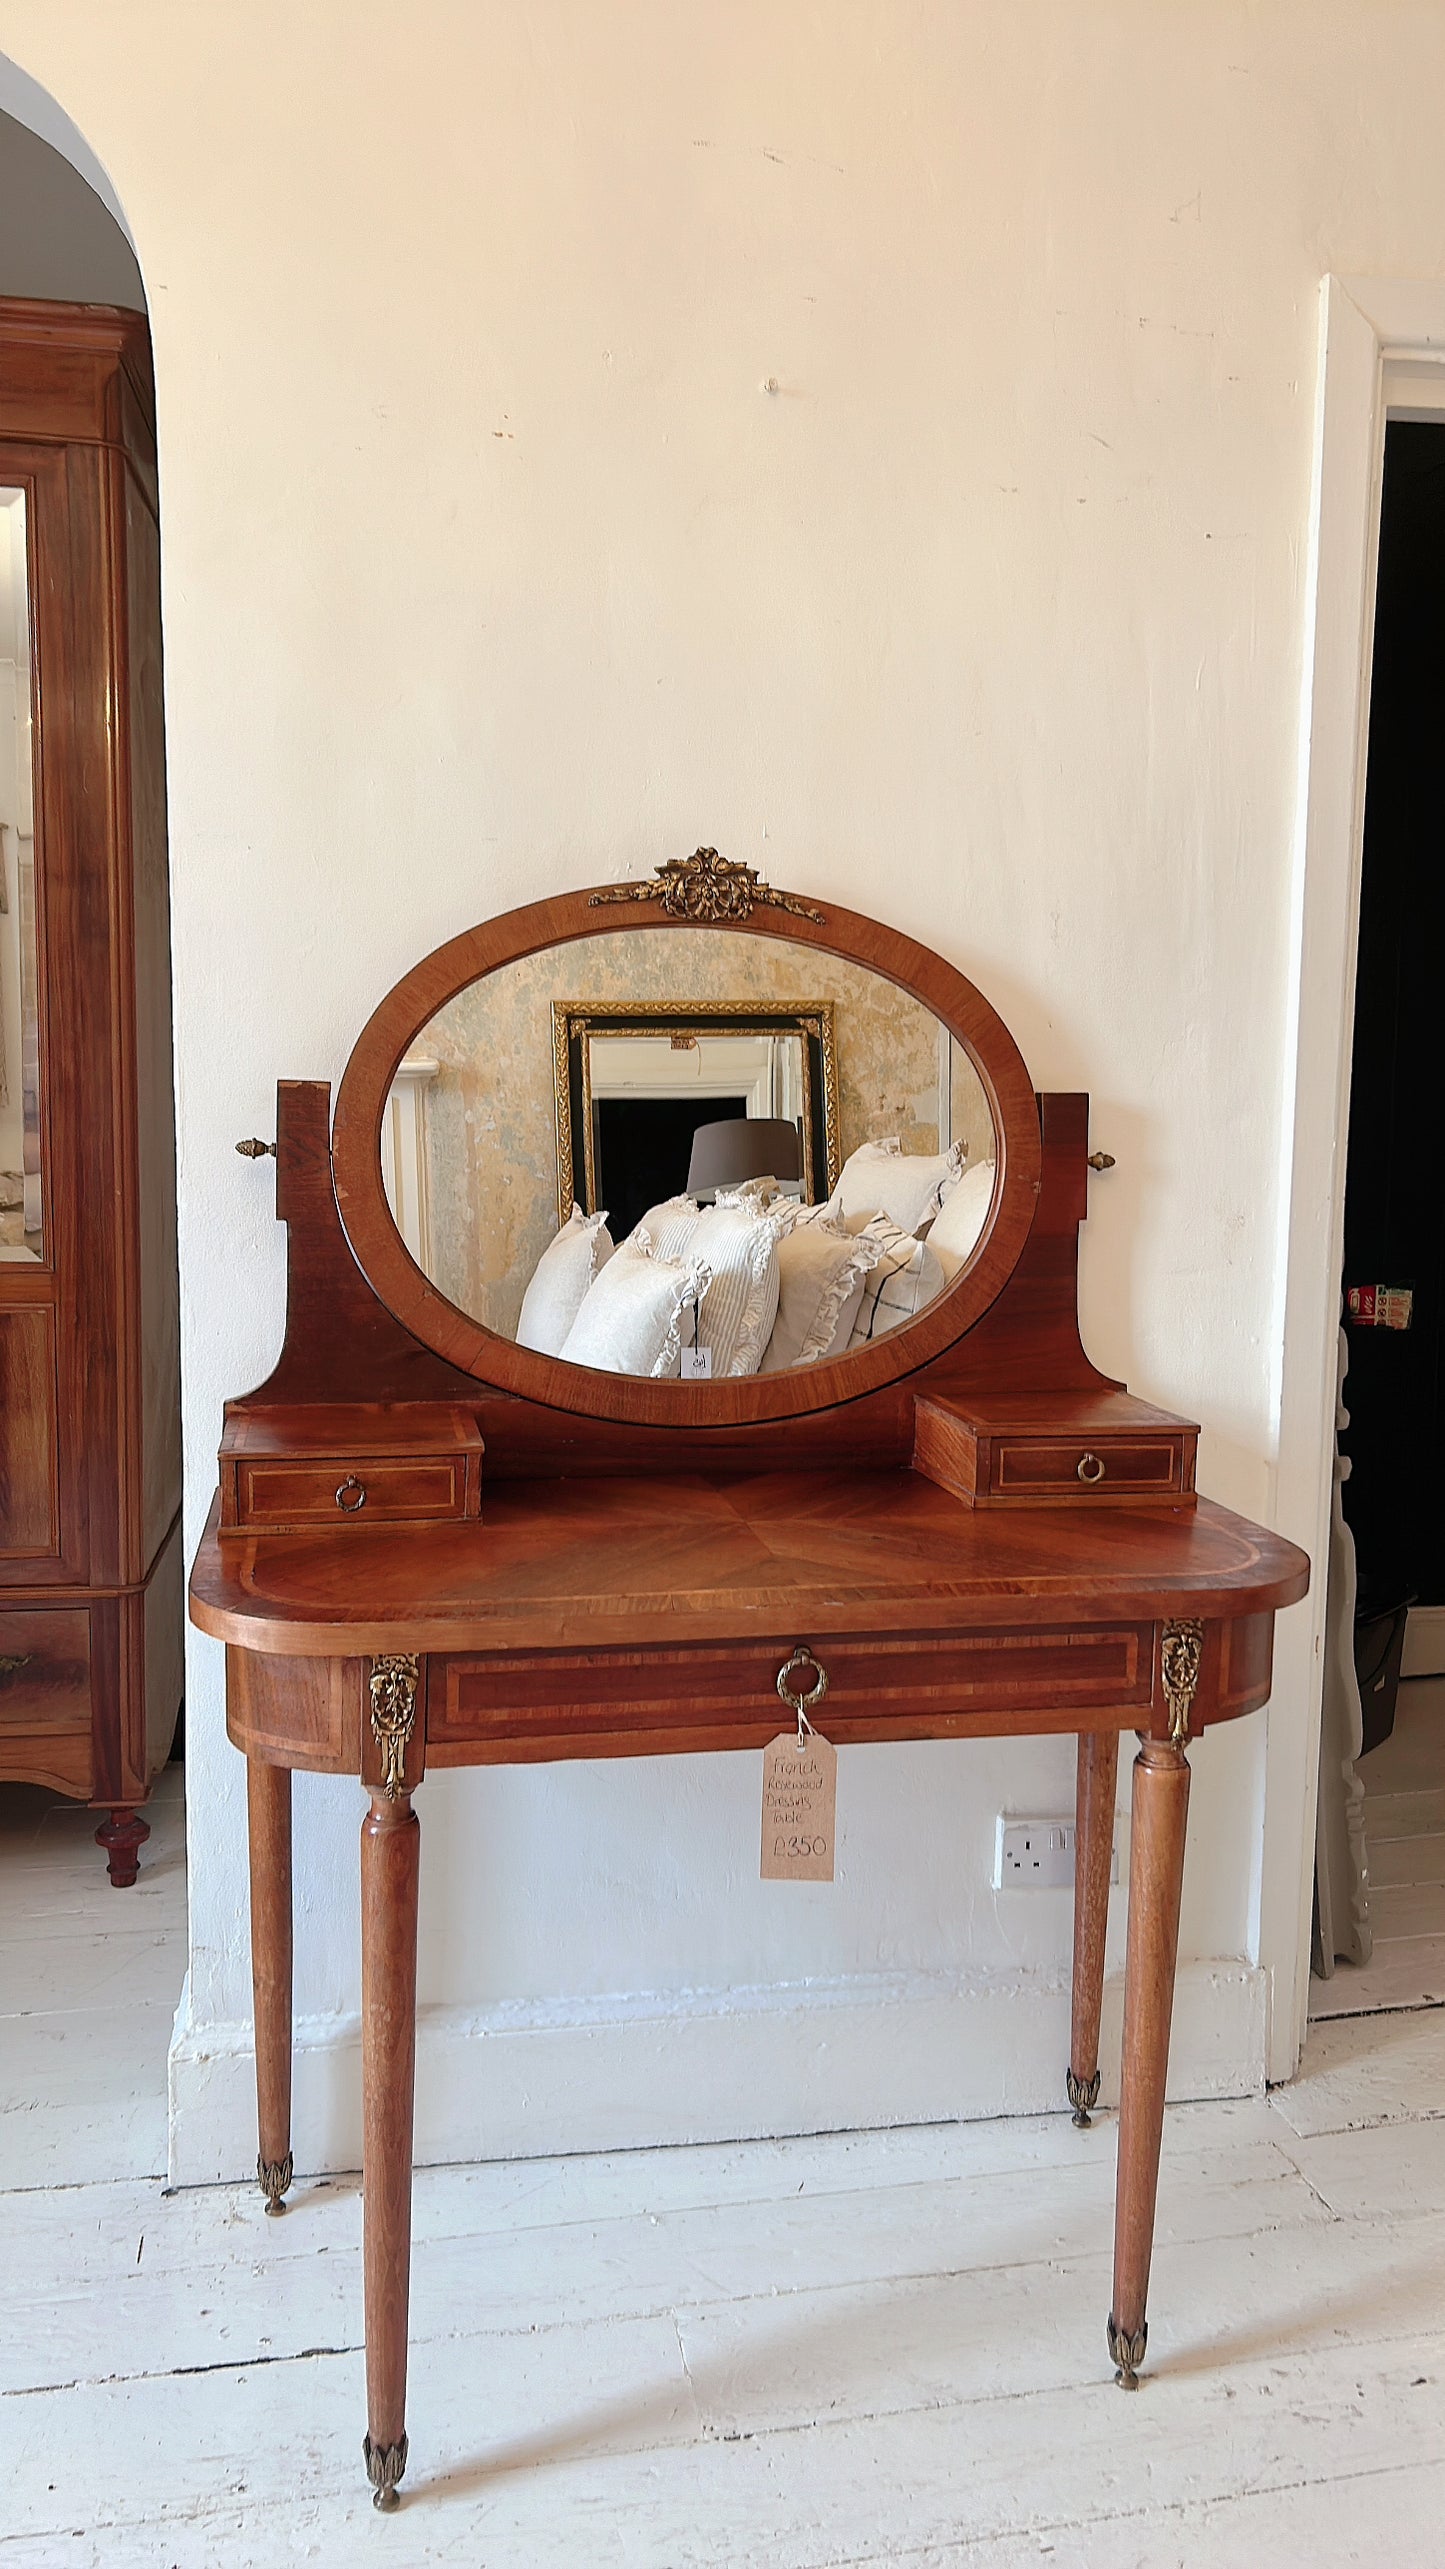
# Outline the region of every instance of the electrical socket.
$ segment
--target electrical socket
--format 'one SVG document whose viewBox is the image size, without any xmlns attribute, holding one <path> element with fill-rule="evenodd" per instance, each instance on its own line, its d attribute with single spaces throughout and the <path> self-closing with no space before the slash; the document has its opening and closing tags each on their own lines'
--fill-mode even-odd
<svg viewBox="0 0 1445 2569">
<path fill-rule="evenodd" d="M 1076 1827 L 1073 1821 L 1063 1818 L 1012 1819 L 999 1814 L 996 1825 L 995 1889 L 1071 1888 L 1075 1878 Z M 1111 1849 L 1110 1882 L 1117 1883 L 1119 1876 L 1117 1841 Z"/>
</svg>

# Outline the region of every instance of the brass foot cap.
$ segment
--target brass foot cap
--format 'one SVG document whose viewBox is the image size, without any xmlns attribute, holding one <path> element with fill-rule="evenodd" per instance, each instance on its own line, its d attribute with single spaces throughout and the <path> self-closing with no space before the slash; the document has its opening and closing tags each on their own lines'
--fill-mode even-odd
<svg viewBox="0 0 1445 2569">
<path fill-rule="evenodd" d="M 1073 2124 L 1079 2129 L 1090 2128 L 1090 2110 L 1097 2104 L 1101 2083 L 1101 2074 L 1097 2069 L 1089 2080 L 1081 2080 L 1070 2066 L 1066 2072 L 1066 2094 L 1073 2111 Z"/>
<path fill-rule="evenodd" d="M 1145 2361 L 1148 2331 L 1145 2322 L 1134 2335 L 1129 2336 L 1120 2331 L 1112 2315 L 1108 2321 L 1107 2336 L 1109 2354 L 1116 2367 L 1115 2380 L 1120 2388 L 1132 2391 L 1138 2388 L 1138 2371 Z"/>
<path fill-rule="evenodd" d="M 387 2512 L 396 2509 L 399 2503 L 397 2485 L 405 2472 L 408 2450 L 407 2438 L 404 2432 L 396 2443 L 384 2448 L 375 2446 L 368 2432 L 363 2441 L 363 2453 L 368 2477 L 373 2489 L 373 2505 L 377 2510 Z"/>
<path fill-rule="evenodd" d="M 265 2209 L 268 2214 L 277 2215 L 287 2209 L 282 2199 L 293 2180 L 293 2157 L 289 2151 L 282 2160 L 269 2162 L 258 2156 L 257 2165 L 257 2181 L 266 2199 Z"/>
</svg>

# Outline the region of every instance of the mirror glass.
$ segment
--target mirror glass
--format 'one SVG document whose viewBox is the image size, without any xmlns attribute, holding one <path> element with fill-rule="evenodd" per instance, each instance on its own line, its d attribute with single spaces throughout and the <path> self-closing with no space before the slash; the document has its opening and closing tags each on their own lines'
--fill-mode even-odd
<svg viewBox="0 0 1445 2569">
<path fill-rule="evenodd" d="M 24 492 L 0 485 L 0 1261 L 41 1261 L 45 1253 L 42 1198 L 32 748 L 32 681 Z"/>
<path fill-rule="evenodd" d="M 998 1147 L 986 1095 L 967 1051 L 916 998 L 854 961 L 745 931 L 686 928 L 614 932 L 543 951 L 474 981 L 418 1032 L 395 1078 L 382 1126 L 382 1166 L 392 1213 L 416 1263 L 447 1299 L 505 1339 L 605 1371 L 698 1380 L 784 1370 L 839 1357 L 914 1319 L 966 1266 L 987 1227 Z"/>
</svg>

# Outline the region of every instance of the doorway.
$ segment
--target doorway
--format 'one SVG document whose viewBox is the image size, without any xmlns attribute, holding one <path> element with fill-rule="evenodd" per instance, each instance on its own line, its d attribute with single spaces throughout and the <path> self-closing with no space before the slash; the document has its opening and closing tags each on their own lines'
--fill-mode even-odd
<svg viewBox="0 0 1445 2569">
<path fill-rule="evenodd" d="M 1310 2013 L 1318 2018 L 1445 1999 L 1445 1483 L 1436 1466 L 1445 1422 L 1445 1192 L 1438 1183 L 1445 1073 L 1439 1030 L 1445 982 L 1445 875 L 1438 790 L 1440 708 L 1445 699 L 1445 419 L 1392 415 L 1386 424 L 1382 473 L 1344 1209 L 1343 1518 L 1353 1541 L 1356 1594 L 1349 1639 L 1359 1706 L 1354 1778 L 1363 1896 L 1347 1907 L 1321 1945 Z M 1343 1617 L 1339 1552 L 1331 1563 L 1332 1609 Z"/>
</svg>

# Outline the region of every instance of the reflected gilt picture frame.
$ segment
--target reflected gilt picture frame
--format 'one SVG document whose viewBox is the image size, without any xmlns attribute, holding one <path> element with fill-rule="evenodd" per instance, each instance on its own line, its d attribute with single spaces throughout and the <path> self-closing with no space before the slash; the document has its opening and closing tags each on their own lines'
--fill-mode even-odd
<svg viewBox="0 0 1445 2569">
<path fill-rule="evenodd" d="M 666 1036 L 680 1046 L 689 1039 L 768 1036 L 797 1037 L 802 1044 L 802 1146 L 804 1202 L 823 1202 L 833 1193 L 842 1170 L 834 1002 L 810 1000 L 763 1008 L 745 1002 L 695 1000 L 634 1002 L 555 1001 L 552 1007 L 553 1080 L 557 1141 L 557 1219 L 564 1226 L 574 1202 L 589 1214 L 598 1210 L 591 1038 L 595 1035 Z"/>
</svg>

